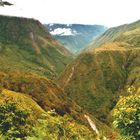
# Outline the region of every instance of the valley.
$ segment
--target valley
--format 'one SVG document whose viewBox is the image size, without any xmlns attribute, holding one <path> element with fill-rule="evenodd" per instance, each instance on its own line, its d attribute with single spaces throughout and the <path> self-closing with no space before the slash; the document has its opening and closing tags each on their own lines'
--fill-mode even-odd
<svg viewBox="0 0 140 140">
<path fill-rule="evenodd" d="M 101 25 L 91 25 L 73 24 L 46 24 L 45 26 L 47 27 L 49 31 L 54 37 L 55 38 L 62 44 L 71 52 L 75 54 L 79 53 L 82 49 L 83 49 L 98 36 L 100 35 L 107 30 L 107 27 L 105 27 Z"/>
<path fill-rule="evenodd" d="M 72 72 L 73 75 L 69 81 L 64 88 L 68 96 L 72 98 L 81 106 L 97 117 L 102 121 L 106 121 L 108 112 L 109 113 L 116 103 L 120 93 L 120 90 L 124 89 L 128 86 L 135 86 L 137 89 L 139 86 L 139 74 L 138 70 L 140 65 L 140 48 L 139 44 L 136 44 L 136 39 L 134 35 L 133 35 L 135 30 L 136 32 L 139 27 L 139 22 L 129 25 L 123 32 L 122 27 L 114 28 L 116 29 L 114 32 L 110 29 L 94 41 L 93 44 L 84 51 L 68 66 L 63 74 L 59 77 L 58 83 L 62 83 L 63 86 L 71 74 Z M 131 37 L 129 33 L 129 35 L 127 40 L 127 28 L 133 33 Z M 126 40 L 120 40 L 118 39 L 125 35 Z M 109 34 L 110 31 L 112 38 L 108 38 Z M 121 31 L 120 36 L 118 36 L 118 31 Z M 74 67 L 75 71 L 71 72 Z M 133 40 L 135 40 L 135 47 L 133 41 Z M 129 43 L 128 39 L 132 41 Z M 103 45 L 100 44 L 103 43 Z M 137 73 L 134 72 L 137 71 Z"/>
<path fill-rule="evenodd" d="M 0 139 L 5 140 L 23 139 L 28 140 L 139 140 L 139 128 L 140 120 L 138 116 L 140 115 L 140 60 L 140 20 L 133 23 L 107 29 L 103 26 L 95 25 L 88 27 L 81 25 L 74 24 L 70 25 L 63 25 L 57 24 L 51 25 L 49 24 L 44 26 L 37 20 L 28 18 L 4 16 L 0 15 Z M 78 28 L 82 33 L 83 35 L 77 37 L 71 38 L 71 34 L 78 32 Z M 67 29 L 65 33 L 57 28 Z M 59 37 L 55 34 L 56 30 L 60 32 Z M 134 130 L 133 126 L 137 126 L 138 129 Z M 83 43 L 78 41 L 85 39 Z M 49 25 L 49 30 L 45 27 Z M 69 41 L 64 42 L 67 38 Z M 64 36 L 64 40 L 60 38 Z M 71 28 L 71 31 L 67 28 Z M 79 51 L 79 54 L 75 54 Z"/>
</svg>

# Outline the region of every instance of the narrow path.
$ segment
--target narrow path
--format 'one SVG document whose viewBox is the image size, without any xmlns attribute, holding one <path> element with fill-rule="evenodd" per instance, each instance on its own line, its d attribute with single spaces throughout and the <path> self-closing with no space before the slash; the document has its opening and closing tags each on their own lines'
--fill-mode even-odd
<svg viewBox="0 0 140 140">
<path fill-rule="evenodd" d="M 84 116 L 87 120 L 93 131 L 95 131 L 98 136 L 99 134 L 99 132 L 95 124 L 88 115 L 84 115 Z"/>
<path fill-rule="evenodd" d="M 96 140 L 100 140 L 100 135 L 98 130 L 95 124 L 88 115 L 85 114 L 84 116 L 87 120 L 92 129 L 96 134 Z M 103 140 L 110 140 L 108 139 L 107 139 L 104 135 Z"/>
<path fill-rule="evenodd" d="M 65 83 L 65 86 L 68 84 L 72 77 L 75 69 L 73 66 L 70 74 L 68 78 Z"/>
</svg>

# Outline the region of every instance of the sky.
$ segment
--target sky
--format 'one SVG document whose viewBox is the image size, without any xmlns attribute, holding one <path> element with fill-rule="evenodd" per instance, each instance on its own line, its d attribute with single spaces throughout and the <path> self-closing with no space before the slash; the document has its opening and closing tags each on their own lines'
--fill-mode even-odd
<svg viewBox="0 0 140 140">
<path fill-rule="evenodd" d="M 119 26 L 119 25 L 133 22 L 140 19 L 140 0 L 7 0 L 8 1 L 14 4 L 14 6 L 10 6 L 0 7 L 0 14 L 3 15 L 8 15 L 25 17 L 34 18 L 40 20 L 40 22 L 45 23 L 59 23 L 70 24 L 74 23 L 87 24 L 98 24 L 103 25 L 109 27 Z"/>
</svg>

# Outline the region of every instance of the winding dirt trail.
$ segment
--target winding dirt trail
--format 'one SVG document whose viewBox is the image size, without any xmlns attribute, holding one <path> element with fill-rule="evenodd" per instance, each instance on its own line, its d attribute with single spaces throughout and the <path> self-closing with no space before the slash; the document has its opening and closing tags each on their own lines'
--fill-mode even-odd
<svg viewBox="0 0 140 140">
<path fill-rule="evenodd" d="M 65 86 L 68 84 L 72 77 L 75 69 L 76 68 L 72 67 L 71 72 L 68 78 L 65 83 Z"/>
<path fill-rule="evenodd" d="M 99 132 L 95 124 L 88 115 L 84 115 L 84 116 L 87 120 L 93 131 L 95 131 L 98 136 L 99 134 Z"/>
</svg>

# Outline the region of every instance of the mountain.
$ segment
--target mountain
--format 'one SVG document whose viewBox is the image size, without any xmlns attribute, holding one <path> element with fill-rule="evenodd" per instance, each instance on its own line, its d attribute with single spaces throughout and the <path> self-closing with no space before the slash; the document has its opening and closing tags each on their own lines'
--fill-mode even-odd
<svg viewBox="0 0 140 140">
<path fill-rule="evenodd" d="M 12 113 L 12 109 L 16 107 L 19 112 L 23 111 L 28 113 L 27 123 L 28 127 L 18 125 L 18 127 L 21 127 L 24 132 L 24 135 L 30 136 L 36 139 L 40 139 L 42 140 L 48 138 L 50 135 L 49 139 L 55 138 L 56 140 L 59 136 L 62 138 L 64 137 L 70 140 L 72 136 L 77 138 L 77 139 L 81 138 L 86 139 L 95 139 L 96 135 L 90 128 L 88 123 L 84 116 L 85 114 L 92 119 L 97 126 L 99 131 L 104 132 L 104 135 L 110 137 L 113 131 L 107 126 L 89 114 L 85 111 L 73 101 L 65 95 L 64 91 L 57 85 L 52 81 L 44 77 L 31 73 L 24 73 L 20 71 L 18 72 L 7 72 L 9 73 L 0 72 L 0 110 L 2 109 L 0 116 L 0 118 L 3 112 L 10 114 Z M 11 109 L 6 112 L 5 108 L 6 109 L 10 107 Z M 9 116 L 6 114 L 7 118 L 9 121 Z M 61 131 L 66 131 L 60 135 Z M 13 123 L 11 119 L 9 124 Z M 12 133 L 15 131 L 13 129 Z M 0 119 L 4 121 L 6 120 Z M 0 130 L 1 132 L 2 126 Z M 19 117 L 22 118 L 23 116 Z"/>
<path fill-rule="evenodd" d="M 58 80 L 58 84 L 64 88 L 66 95 L 72 99 L 80 106 L 103 122 L 110 123 L 109 115 L 111 111 L 116 104 L 120 95 L 128 95 L 129 93 L 127 89 L 131 90 L 131 87 L 134 87 L 135 90 L 138 90 L 140 86 L 140 40 L 139 42 L 140 34 L 140 21 L 137 22 L 109 29 L 103 34 L 96 39 L 71 63 L 61 75 Z"/>
<path fill-rule="evenodd" d="M 0 69 L 4 71 L 9 71 L 19 70 L 27 72 L 28 71 L 36 73 L 40 75 L 44 75 L 50 78 L 54 77 L 61 72 L 72 59 L 72 57 L 71 53 L 55 40 L 48 31 L 39 21 L 32 19 L 21 18 L 17 17 L 13 17 L 3 16 L 1 14 L 0 19 L 0 65 L 1 65 Z"/>
<path fill-rule="evenodd" d="M 103 26 L 99 25 L 90 25 L 74 24 L 48 24 L 44 25 L 46 26 L 51 34 L 59 41 L 69 50 L 74 53 L 78 52 L 82 49 L 86 47 L 91 41 L 104 32 L 107 28 Z"/>
<path fill-rule="evenodd" d="M 90 139 L 94 139 L 95 135 L 88 127 L 78 122 L 74 119 L 70 117 L 69 106 L 66 98 L 61 96 L 63 94 L 62 90 L 58 88 L 55 84 L 45 78 L 38 77 L 34 75 L 26 74 L 24 75 L 20 73 L 13 74 L 7 75 L 3 73 L 0 73 L 0 76 L 4 75 L 3 80 L 3 89 L 0 95 L 0 120 L 1 126 L 0 131 L 4 130 L 0 137 L 2 139 L 14 139 L 12 138 L 39 139 L 41 140 L 46 139 L 58 139 L 60 131 L 66 131 L 66 133 L 60 135 L 61 138 L 66 137 L 68 138 L 76 134 L 78 134 L 74 137 L 80 137 Z M 64 118 L 63 116 L 62 113 L 66 113 Z M 2 124 L 1 121 L 6 122 Z M 59 111 L 55 108 L 59 108 Z M 15 133 L 19 133 L 16 136 Z M 46 106 L 41 106 L 44 104 Z M 9 81 L 7 78 L 8 75 Z M 79 130 L 82 128 L 82 131 Z M 23 80 L 25 81 L 23 84 Z M 4 121 L 3 119 L 4 116 Z M 84 132 L 84 137 L 83 135 Z"/>
<path fill-rule="evenodd" d="M 117 40 L 123 42 L 128 42 L 130 44 L 131 42 L 129 41 L 132 41 L 132 46 L 134 42 L 135 43 L 138 43 L 139 33 L 139 31 L 140 21 L 136 21 L 136 22 L 130 24 L 126 24 L 116 27 L 111 28 L 109 29 L 95 40 L 89 45 L 88 46 L 89 50 L 90 49 L 94 48 L 93 49 L 97 47 L 99 47 L 106 43 L 114 42 L 116 41 L 117 43 Z M 139 45 L 135 45 L 136 48 Z M 135 41 L 134 39 L 135 37 Z"/>
<path fill-rule="evenodd" d="M 140 34 L 140 21 L 109 29 L 105 33 L 98 37 L 74 59 L 71 53 L 54 39 L 49 32 L 39 21 L 32 19 L 4 16 L 0 16 L 0 98 L 0 139 L 25 139 L 29 140 L 34 139 L 38 139 L 42 140 L 47 139 L 69 139 L 67 140 L 78 139 L 88 140 L 97 139 L 107 139 L 111 140 L 118 139 L 126 139 L 119 134 L 119 131 L 115 132 L 112 128 L 112 110 L 117 111 L 117 116 L 123 112 L 119 112 L 120 107 L 127 112 L 126 117 L 126 122 L 124 120 L 122 116 L 118 118 L 115 114 L 118 124 L 119 118 L 125 124 L 132 124 L 131 118 L 133 113 L 138 119 L 139 113 L 140 73 L 140 44 L 139 40 Z M 65 30 L 64 35 L 69 35 L 76 32 L 70 32 L 70 30 Z M 124 97 L 118 102 L 120 96 L 126 96 L 131 94 L 131 96 L 125 99 Z M 137 128 L 136 138 L 139 138 L 139 131 Z M 134 101 L 133 99 L 133 94 L 136 94 Z M 139 125 L 136 120 L 136 125 L 139 126 Z M 127 119 L 128 115 L 131 119 Z M 119 126 L 123 129 L 125 127 Z M 129 102 L 132 100 L 131 105 Z"/>
<path fill-rule="evenodd" d="M 0 16 L 0 134 L 1 132 L 0 139 L 8 139 L 6 140 L 15 139 L 41 139 L 39 140 L 48 139 L 95 139 L 97 136 L 94 129 L 90 128 L 91 124 L 97 126 L 99 132 L 104 132 L 104 136 L 112 136 L 112 130 L 106 125 L 101 122 L 78 105 L 64 93 L 64 90 L 57 84 L 55 82 L 53 78 L 56 78 L 73 59 L 72 54 L 54 39 L 48 31 L 39 21 L 32 19 L 22 18 L 16 17 Z"/>
</svg>

